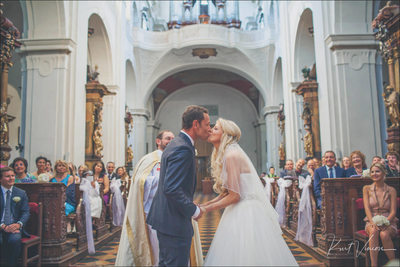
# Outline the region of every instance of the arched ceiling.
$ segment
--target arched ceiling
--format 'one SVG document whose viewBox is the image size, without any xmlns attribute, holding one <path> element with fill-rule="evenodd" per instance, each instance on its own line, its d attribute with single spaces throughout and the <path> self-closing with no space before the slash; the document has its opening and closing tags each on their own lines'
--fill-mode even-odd
<svg viewBox="0 0 400 267">
<path fill-rule="evenodd" d="M 190 85 L 202 83 L 213 83 L 226 85 L 246 95 L 254 105 L 257 111 L 259 110 L 259 102 L 260 94 L 257 88 L 249 81 L 243 77 L 234 73 L 228 71 L 210 68 L 201 68 L 195 69 L 185 70 L 171 75 L 159 83 L 153 91 L 154 115 L 156 113 L 160 105 L 167 96 L 180 89 Z"/>
</svg>

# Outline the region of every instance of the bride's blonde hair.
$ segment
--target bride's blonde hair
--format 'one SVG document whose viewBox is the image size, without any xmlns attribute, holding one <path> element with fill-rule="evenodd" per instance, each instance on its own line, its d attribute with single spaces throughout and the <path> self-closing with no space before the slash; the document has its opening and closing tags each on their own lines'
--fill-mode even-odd
<svg viewBox="0 0 400 267">
<path fill-rule="evenodd" d="M 211 157 L 211 173 L 215 180 L 215 183 L 213 187 L 215 192 L 221 193 L 227 190 L 222 188 L 222 184 L 221 175 L 224 155 L 226 150 L 227 146 L 231 144 L 236 143 L 240 140 L 241 135 L 241 131 L 237 124 L 230 120 L 222 119 L 224 118 L 219 118 L 215 124 L 219 123 L 223 133 L 222 134 L 218 150 L 214 147 Z"/>
</svg>

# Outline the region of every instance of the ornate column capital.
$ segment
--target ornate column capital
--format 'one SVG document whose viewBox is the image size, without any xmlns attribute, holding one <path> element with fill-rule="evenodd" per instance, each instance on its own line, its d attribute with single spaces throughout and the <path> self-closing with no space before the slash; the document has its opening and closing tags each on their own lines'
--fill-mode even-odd
<svg viewBox="0 0 400 267">
<path fill-rule="evenodd" d="M 264 118 L 269 115 L 275 114 L 279 113 L 279 106 L 265 106 L 263 109 L 263 114 Z"/>
<path fill-rule="evenodd" d="M 146 109 L 142 108 L 144 109 L 129 109 L 129 111 L 133 116 L 140 117 L 144 117 L 147 121 L 150 117 L 150 112 Z"/>
</svg>

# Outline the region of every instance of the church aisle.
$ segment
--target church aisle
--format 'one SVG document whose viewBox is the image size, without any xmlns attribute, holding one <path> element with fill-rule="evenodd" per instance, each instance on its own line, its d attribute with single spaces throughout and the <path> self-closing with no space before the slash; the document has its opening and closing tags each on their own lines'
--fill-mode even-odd
<svg viewBox="0 0 400 267">
<path fill-rule="evenodd" d="M 83 258 L 73 266 L 109 266 L 114 264 L 118 249 L 119 239 L 118 237 L 106 245 L 97 250 L 95 255 L 91 256 L 90 255 Z M 221 216 L 223 211 L 212 211 L 199 220 L 199 228 L 201 237 L 203 256 L 205 257 L 210 246 Z M 284 235 L 285 240 L 291 250 L 300 266 L 323 266 L 323 264 L 309 254 L 292 240 Z M 205 195 L 198 193 L 195 197 L 195 203 L 202 203 L 207 201 L 214 197 L 214 195 Z"/>
</svg>

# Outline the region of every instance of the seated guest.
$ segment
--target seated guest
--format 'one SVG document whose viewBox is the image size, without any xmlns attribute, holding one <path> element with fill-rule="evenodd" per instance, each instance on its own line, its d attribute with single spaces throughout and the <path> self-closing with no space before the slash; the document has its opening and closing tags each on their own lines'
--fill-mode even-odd
<svg viewBox="0 0 400 267">
<path fill-rule="evenodd" d="M 272 165 L 269 169 L 269 175 L 268 173 L 267 177 L 272 178 L 278 177 L 277 176 L 275 173 L 275 169 Z"/>
<path fill-rule="evenodd" d="M 303 178 L 305 178 L 309 175 L 310 175 L 308 171 L 302 169 L 304 165 L 304 163 L 303 165 L 304 159 L 300 159 L 296 162 L 296 166 L 295 171 L 296 177 L 303 176 Z"/>
<path fill-rule="evenodd" d="M 283 171 L 281 172 L 280 177 L 282 178 L 286 176 L 294 176 L 294 165 L 293 161 L 289 159 L 290 160 L 287 160 Z"/>
<path fill-rule="evenodd" d="M 344 158 L 343 156 L 342 163 L 342 168 L 345 170 L 349 169 L 351 167 L 351 163 L 350 158 L 345 156 Z"/>
<path fill-rule="evenodd" d="M 67 187 L 66 192 L 66 198 L 65 209 L 66 215 L 68 215 L 75 212 L 76 205 L 75 196 L 75 182 L 73 176 L 71 176 L 68 172 L 68 165 L 66 161 L 62 160 L 57 160 L 54 167 L 55 171 L 55 175 L 51 180 L 50 178 L 50 182 L 55 182 L 62 183 Z"/>
<path fill-rule="evenodd" d="M 387 177 L 400 177 L 399 158 L 399 157 L 398 153 L 394 152 L 387 152 L 385 157 L 387 161 L 386 169 L 387 173 Z"/>
<path fill-rule="evenodd" d="M 94 181 L 92 171 L 89 171 L 88 167 L 84 164 L 81 180 L 80 190 L 85 191 L 88 193 L 91 217 L 97 218 L 101 218 L 102 204 L 103 199 L 102 201 L 100 194 L 100 186 L 97 181 Z"/>
<path fill-rule="evenodd" d="M 389 260 L 395 259 L 394 248 L 392 238 L 396 236 L 397 232 L 397 226 L 398 218 L 396 218 L 397 193 L 395 188 L 389 186 L 384 182 L 386 178 L 386 167 L 380 163 L 374 163 L 370 169 L 370 175 L 373 182 L 371 185 L 367 185 L 363 187 L 363 199 L 366 216 L 365 220 L 366 222 L 365 230 L 369 236 L 369 246 L 370 250 L 371 266 L 378 266 L 378 255 L 380 248 L 380 241 Z M 381 220 L 387 223 L 380 226 L 377 225 L 379 224 L 377 215 L 385 216 Z"/>
<path fill-rule="evenodd" d="M 315 165 L 315 161 L 313 159 L 309 159 L 307 162 L 307 170 L 308 172 L 311 176 L 312 178 L 314 175 L 315 169 L 316 169 Z"/>
<path fill-rule="evenodd" d="M 319 168 L 315 170 L 314 177 L 314 194 L 317 201 L 317 206 L 320 210 L 322 201 L 321 194 L 321 180 L 324 178 L 337 178 L 346 177 L 345 174 L 345 170 L 337 166 L 334 166 L 336 161 L 336 157 L 334 152 L 332 151 L 326 151 L 324 155 L 326 165 Z"/>
<path fill-rule="evenodd" d="M 110 181 L 111 180 L 114 178 L 117 178 L 117 174 L 114 172 L 115 168 L 115 163 L 110 161 L 106 164 L 107 174 L 108 177 Z"/>
<path fill-rule="evenodd" d="M 260 176 L 260 178 L 264 178 L 266 176 L 266 172 L 262 172 Z"/>
<path fill-rule="evenodd" d="M 97 161 L 93 166 L 93 171 L 94 181 L 97 181 L 100 185 L 103 184 L 104 186 L 103 195 L 103 199 L 106 205 L 107 204 L 108 204 L 110 196 L 110 181 L 107 175 L 106 176 L 106 172 L 104 164 L 102 161 Z"/>
<path fill-rule="evenodd" d="M 27 222 L 30 215 L 30 211 L 28 203 L 28 198 L 25 191 L 14 186 L 15 178 L 15 174 L 13 169 L 9 167 L 0 168 L 0 181 L 1 185 L 0 196 L 0 235 L 1 259 L 5 259 L 5 266 L 17 266 L 17 260 L 20 255 L 21 249 L 21 239 L 23 231 L 23 227 Z"/>
<path fill-rule="evenodd" d="M 321 160 L 315 157 L 312 159 L 314 162 L 315 169 L 316 169 L 322 166 Z"/>
<path fill-rule="evenodd" d="M 122 180 L 120 181 L 123 182 L 128 182 L 129 178 L 129 176 L 126 171 L 125 167 L 121 166 L 116 169 L 117 178 Z"/>
<path fill-rule="evenodd" d="M 86 169 L 88 171 L 89 170 L 87 165 L 83 164 L 84 165 L 80 165 L 78 168 L 78 175 L 81 179 L 82 178 L 85 172 Z"/>
<path fill-rule="evenodd" d="M 350 154 L 351 166 L 350 168 L 346 170 L 346 177 L 361 177 L 363 173 L 363 171 L 367 169 L 367 167 L 365 161 L 365 155 L 361 152 L 357 150 L 355 151 L 354 151 Z"/>
<path fill-rule="evenodd" d="M 16 157 L 13 161 L 10 166 L 14 170 L 15 174 L 15 183 L 33 183 L 37 182 L 37 178 L 32 175 L 28 173 L 27 174 L 28 165 L 27 160 L 21 157 Z"/>
<path fill-rule="evenodd" d="M 71 162 L 69 162 L 68 165 L 68 172 L 72 177 L 73 175 L 76 184 L 79 184 L 80 182 L 80 178 L 77 174 L 77 170 L 75 165 Z"/>
<path fill-rule="evenodd" d="M 52 164 L 50 160 L 48 158 L 46 161 L 46 172 L 49 172 L 47 173 L 52 174 L 53 172 Z"/>
<path fill-rule="evenodd" d="M 47 173 L 46 168 L 46 166 L 47 158 L 43 157 L 44 156 L 39 156 L 38 158 L 37 156 L 35 163 L 36 161 L 37 171 L 31 174 L 36 178 L 38 178 L 40 174 L 45 173 Z M 51 178 L 51 176 L 53 175 L 49 174 Z"/>
<path fill-rule="evenodd" d="M 374 156 L 372 159 L 371 167 L 372 165 L 373 164 L 378 163 L 382 163 L 382 157 L 378 156 Z"/>
</svg>

